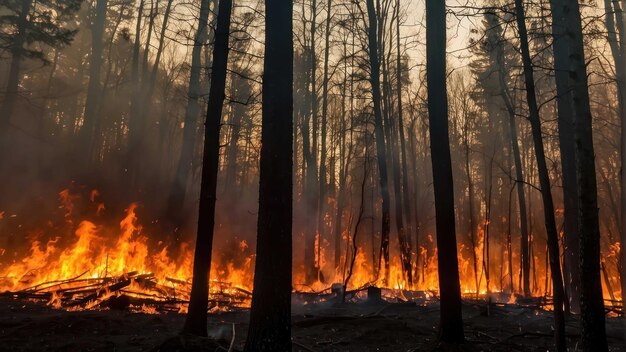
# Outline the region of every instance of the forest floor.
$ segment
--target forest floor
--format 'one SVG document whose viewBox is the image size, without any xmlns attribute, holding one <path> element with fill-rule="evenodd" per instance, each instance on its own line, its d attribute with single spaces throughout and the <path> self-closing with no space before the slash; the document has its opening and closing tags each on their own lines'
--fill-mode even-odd
<svg viewBox="0 0 626 352">
<path fill-rule="evenodd" d="M 0 302 L 0 351 L 205 351 L 228 350 L 231 343 L 234 351 L 243 350 L 249 313 L 245 310 L 210 315 L 209 330 L 216 344 L 206 340 L 176 338 L 186 317 L 181 314 L 148 314 L 119 311 L 65 311 L 30 302 L 3 298 Z M 438 303 L 433 303 L 423 306 L 405 303 L 386 303 L 372 304 L 364 303 L 335 305 L 328 303 L 293 305 L 293 351 L 431 351 L 437 349 Z M 467 343 L 459 350 L 466 351 L 540 351 L 553 350 L 552 325 L 551 312 L 512 305 L 491 307 L 488 317 L 486 313 L 486 303 L 464 302 L 463 311 Z M 626 351 L 626 329 L 622 318 L 607 318 L 607 336 L 612 351 Z M 566 333 L 572 352 L 577 346 L 579 335 L 579 322 L 574 318 L 567 323 Z"/>
</svg>

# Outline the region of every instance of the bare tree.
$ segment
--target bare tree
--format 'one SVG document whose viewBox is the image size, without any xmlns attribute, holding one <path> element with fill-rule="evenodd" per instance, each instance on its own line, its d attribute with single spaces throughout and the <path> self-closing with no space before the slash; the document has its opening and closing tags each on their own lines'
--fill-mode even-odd
<svg viewBox="0 0 626 352">
<path fill-rule="evenodd" d="M 582 346 L 584 351 L 608 351 L 608 346 L 606 338 L 604 305 L 600 273 L 600 240 L 594 148 L 592 130 L 592 117 L 589 97 L 587 72 L 583 39 L 580 9 L 577 1 L 569 0 L 552 0 L 551 5 L 553 12 L 553 17 L 560 15 L 565 16 L 566 34 L 570 40 L 569 44 L 568 66 L 569 86 L 571 90 L 575 117 L 576 165 L 576 170 L 578 185 L 578 229 L 580 236 L 580 271 L 581 295 L 580 300 L 582 336 Z M 557 67 L 566 67 L 562 64 Z"/>
<path fill-rule="evenodd" d="M 621 235 L 621 245 L 620 252 L 621 256 L 618 266 L 620 268 L 622 292 L 626 292 L 626 187 L 626 172 L 623 171 L 626 166 L 626 45 L 625 41 L 626 31 L 622 6 L 619 1 L 604 0 L 605 13 L 605 24 L 607 28 L 608 40 L 613 58 L 615 70 L 615 78 L 617 86 L 617 95 L 618 111 L 620 115 L 621 123 L 620 153 L 621 163 L 620 181 L 621 187 L 620 195 L 621 211 L 619 218 L 619 223 Z M 555 51 L 555 59 L 557 54 Z"/>
<path fill-rule="evenodd" d="M 389 271 L 390 267 L 389 262 L 390 208 L 390 196 L 389 196 L 386 152 L 385 139 L 383 128 L 383 121 L 381 107 L 380 74 L 380 66 L 378 53 L 377 32 L 377 18 L 373 0 L 367 0 L 368 34 L 368 49 L 370 69 L 370 75 L 369 79 L 371 84 L 374 109 L 375 133 L 375 141 L 376 145 L 380 188 L 382 199 L 382 214 L 381 241 L 379 258 L 379 272 L 381 268 L 381 263 L 384 259 L 384 268 L 385 276 L 383 281 L 386 286 L 389 280 Z"/>
<path fill-rule="evenodd" d="M 293 167 L 293 27 L 292 22 L 293 4 L 291 0 L 279 1 L 267 0 L 265 4 L 265 49 L 263 78 L 262 119 L 258 226 L 257 231 L 257 251 L 250 322 L 244 351 L 291 351 L 291 311 L 292 215 Z"/>
<path fill-rule="evenodd" d="M 529 112 L 529 119 L 531 126 L 541 192 L 548 245 L 550 268 L 553 288 L 555 330 L 555 343 L 558 351 L 566 351 L 564 314 L 563 310 L 564 300 L 564 291 L 560 263 L 558 236 L 549 176 L 545 156 L 539 112 L 536 98 L 533 68 L 528 43 L 528 36 L 525 22 L 526 18 L 522 0 L 515 0 L 515 11 L 521 50 L 527 101 Z"/>
<path fill-rule="evenodd" d="M 448 109 L 446 75 L 446 17 L 445 2 L 438 0 L 426 0 L 426 54 L 427 60 L 426 67 L 428 90 L 428 101 L 429 125 L 435 206 L 439 286 L 441 299 L 440 316 L 440 340 L 449 343 L 460 343 L 464 341 L 463 324 L 461 311 L 462 307 L 457 253 L 452 170 L 448 129 Z"/>
<path fill-rule="evenodd" d="M 399 133 L 400 147 L 402 182 L 402 206 L 404 217 L 407 224 L 406 229 L 401 242 L 401 248 L 404 258 L 403 262 L 405 269 L 408 269 L 409 284 L 413 283 L 412 267 L 411 260 L 411 236 L 412 232 L 411 219 L 410 193 L 408 177 L 407 155 L 407 149 L 404 128 L 402 90 L 402 68 L 401 51 L 400 10 L 400 0 L 397 0 L 396 9 L 396 82 L 398 129 Z"/>
<path fill-rule="evenodd" d="M 319 171 L 318 196 L 318 206 L 317 223 L 316 227 L 319 238 L 317 243 L 321 243 L 322 238 L 325 234 L 326 227 L 324 222 L 327 200 L 326 201 L 327 171 L 327 128 L 328 114 L 329 66 L 330 43 L 332 10 L 332 0 L 328 0 L 327 5 L 327 11 L 325 23 L 325 41 L 322 84 L 322 112 L 320 130 L 321 130 L 320 143 Z"/>
<path fill-rule="evenodd" d="M 194 256 L 193 277 L 189 308 L 183 332 L 203 336 L 207 335 L 207 316 L 209 277 L 211 265 L 215 217 L 217 181 L 218 167 L 219 169 L 220 132 L 226 80 L 229 48 L 229 36 L 232 0 L 219 0 L 219 9 L 213 54 L 213 63 L 205 127 L 205 134 L 198 225 L 196 244 Z"/>
<path fill-rule="evenodd" d="M 570 300 L 570 307 L 572 311 L 579 312 L 580 298 L 580 276 L 578 214 L 578 206 L 575 149 L 574 117 L 572 93 L 568 83 L 568 70 L 570 38 L 566 33 L 566 14 L 558 12 L 564 8 L 552 6 L 552 27 L 554 64 L 555 86 L 556 84 L 559 140 L 561 162 L 564 208 L 564 222 L 563 227 L 565 243 L 564 254 L 565 260 L 564 277 Z"/>
</svg>

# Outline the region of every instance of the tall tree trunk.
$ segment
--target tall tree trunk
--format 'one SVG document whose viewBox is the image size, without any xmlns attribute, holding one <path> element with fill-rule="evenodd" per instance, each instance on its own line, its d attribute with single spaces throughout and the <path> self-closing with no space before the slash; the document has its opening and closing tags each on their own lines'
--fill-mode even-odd
<svg viewBox="0 0 626 352">
<path fill-rule="evenodd" d="M 292 246 L 292 181 L 293 97 L 293 31 L 292 22 L 293 4 L 291 0 L 277 1 L 266 0 L 265 4 L 266 12 L 264 71 L 262 89 L 262 126 L 260 167 L 259 204 L 257 242 L 257 251 L 252 302 L 248 334 L 244 351 L 291 351 L 291 334 Z"/>
<path fill-rule="evenodd" d="M 400 0 L 397 0 L 396 7 L 396 45 L 397 49 L 396 56 L 396 89 L 398 109 L 397 115 L 398 119 L 398 126 L 400 145 L 400 149 L 402 176 L 402 205 L 404 216 L 406 223 L 404 240 L 406 244 L 406 248 L 409 268 L 409 284 L 412 285 L 413 281 L 411 257 L 411 235 L 413 231 L 411 218 L 411 209 L 409 196 L 410 192 L 408 177 L 407 157 L 406 156 L 407 150 L 404 129 L 403 111 L 402 90 L 402 72 L 401 49 L 400 38 L 401 40 L 400 21 Z"/>
<path fill-rule="evenodd" d="M 513 198 L 512 194 L 514 189 L 512 188 L 517 188 L 517 182 L 515 182 L 509 193 L 508 211 L 507 222 L 508 227 L 506 237 L 506 242 L 507 248 L 506 246 L 508 264 L 509 280 L 509 292 L 513 294 L 514 292 L 513 260 L 512 233 L 511 223 L 512 213 L 512 204 Z"/>
<path fill-rule="evenodd" d="M 622 296 L 626 296 L 626 191 L 626 151 L 626 51 L 625 43 L 626 29 L 624 23 L 624 12 L 618 0 L 605 0 L 606 24 L 609 42 L 614 62 L 618 99 L 618 111 L 621 121 L 620 156 L 621 164 L 620 179 L 621 189 L 620 194 L 621 212 L 618 222 L 620 229 L 621 236 L 620 243 L 620 257 L 618 265 L 620 269 L 621 288 Z"/>
<path fill-rule="evenodd" d="M 491 292 L 490 289 L 491 278 L 490 263 L 490 233 L 492 193 L 493 187 L 493 161 L 494 157 L 493 154 L 489 157 L 489 165 L 486 169 L 485 184 L 485 188 L 484 192 L 485 196 L 485 218 L 483 224 L 483 237 L 484 241 L 482 262 L 483 266 L 483 271 L 485 275 L 486 289 L 488 300 Z M 489 126 L 489 131 L 491 131 L 491 126 Z M 487 164 L 486 159 L 484 164 Z"/>
<path fill-rule="evenodd" d="M 526 200 L 524 189 L 524 177 L 518 138 L 515 109 L 507 85 L 508 79 L 505 66 L 504 48 L 502 46 L 502 32 L 496 33 L 496 41 L 498 45 L 495 59 L 498 72 L 498 78 L 500 95 L 504 102 L 508 114 L 509 132 L 515 168 L 516 185 L 518 201 L 520 228 L 520 235 L 522 286 L 523 292 L 526 297 L 530 296 L 530 267 L 529 244 L 529 237 Z M 499 29 L 495 16 L 490 15 L 487 17 L 491 30 Z"/>
<path fill-rule="evenodd" d="M 348 131 L 346 119 L 347 111 L 346 101 L 348 97 L 348 60 L 345 58 L 344 63 L 343 82 L 342 86 L 341 117 L 339 135 L 340 140 L 339 147 L 340 148 L 339 155 L 339 175 L 337 185 L 337 207 L 334 227 L 334 267 L 337 274 L 341 263 L 341 243 L 343 232 L 342 221 L 345 204 L 345 189 L 347 170 L 350 161 L 345 159 L 350 156 L 346 154 L 346 132 Z M 343 40 L 343 56 L 347 58 L 348 53 L 347 46 L 347 40 Z M 352 134 L 352 128 L 349 133 Z M 352 110 L 350 117 L 352 117 Z"/>
<path fill-rule="evenodd" d="M 316 19 L 317 11 L 317 0 L 312 0 L 310 8 L 311 15 L 310 32 L 311 38 L 308 50 L 310 68 L 308 80 L 310 87 L 307 98 L 310 105 L 310 115 L 305 120 L 302 127 L 304 158 L 306 163 L 305 198 L 305 205 L 308 216 L 305 231 L 304 259 L 305 271 L 305 282 L 310 283 L 320 279 L 320 270 L 317 256 L 319 248 L 316 244 L 316 239 L 318 235 L 317 223 L 318 205 L 319 201 L 317 196 L 318 176 L 317 162 L 318 140 L 318 122 L 317 81 L 316 77 L 317 61 L 315 49 L 317 25 Z"/>
<path fill-rule="evenodd" d="M 393 121 L 393 107 L 391 103 L 391 87 L 389 75 L 389 65 L 391 49 L 391 43 L 387 43 L 386 30 L 386 25 L 389 13 L 388 5 L 392 2 L 381 4 L 381 0 L 376 0 L 377 26 L 377 34 L 378 54 L 380 65 L 380 73 L 382 78 L 381 87 L 382 93 L 381 100 L 382 123 L 385 140 L 386 159 L 388 164 L 389 185 L 393 190 L 393 197 L 394 213 L 396 228 L 399 240 L 400 252 L 400 261 L 404 279 L 408 279 L 405 251 L 406 245 L 403 239 L 405 235 L 403 216 L 401 209 L 402 202 L 401 197 L 399 167 L 399 159 L 396 145 L 397 139 L 396 132 Z"/>
<path fill-rule="evenodd" d="M 463 326 L 461 310 L 462 306 L 458 265 L 454 206 L 454 193 L 448 127 L 448 109 L 446 75 L 446 23 L 445 2 L 440 0 L 426 0 L 426 53 L 427 61 L 426 65 L 428 100 L 429 124 L 435 205 L 436 226 L 438 258 L 438 271 L 440 295 L 440 340 L 449 343 L 462 343 L 464 339 Z"/>
<path fill-rule="evenodd" d="M 505 99 L 509 116 L 509 131 L 511 140 L 512 152 L 514 161 L 516 178 L 515 182 L 517 191 L 520 227 L 520 242 L 521 252 L 522 274 L 522 287 L 524 296 L 530 297 L 530 266 L 529 243 L 529 235 L 527 213 L 525 192 L 524 191 L 524 179 L 517 134 L 517 129 L 515 117 L 515 111 L 507 94 Z"/>
<path fill-rule="evenodd" d="M 102 60 L 104 25 L 106 20 L 107 0 L 97 0 L 96 5 L 94 20 L 91 31 L 92 45 L 89 67 L 89 79 L 85 109 L 84 114 L 83 125 L 80 136 L 81 145 L 85 154 L 84 159 L 85 165 L 89 168 L 94 159 L 94 154 L 98 140 L 96 128 L 98 124 L 97 120 L 98 118 L 97 113 L 101 95 L 101 86 L 100 77 Z"/>
<path fill-rule="evenodd" d="M 557 91 L 557 105 L 559 136 L 559 142 L 561 161 L 564 208 L 564 225 L 563 225 L 565 244 L 564 256 L 567 270 L 565 280 L 570 298 L 570 306 L 573 312 L 579 312 L 580 298 L 580 282 L 579 241 L 580 235 L 578 231 L 578 206 L 575 151 L 574 126 L 574 116 L 572 96 L 568 81 L 568 68 L 570 39 L 566 34 L 566 19 L 565 14 L 560 12 L 562 8 L 552 7 L 553 15 L 552 28 L 556 91 Z"/>
<path fill-rule="evenodd" d="M 394 191 L 395 211 L 395 217 L 396 227 L 398 234 L 398 240 L 400 252 L 400 259 L 402 267 L 404 279 L 408 281 L 409 287 L 412 283 L 411 248 L 410 241 L 407 240 L 407 234 L 403 217 L 404 213 L 403 200 L 407 196 L 403 193 L 401 181 L 401 166 L 399 158 L 400 152 L 398 149 L 398 130 L 394 126 L 390 126 L 391 130 L 391 138 L 389 141 L 389 148 L 391 153 L 392 173 Z"/>
<path fill-rule="evenodd" d="M 419 281 L 420 274 L 422 266 L 420 266 L 421 250 L 419 237 L 420 235 L 420 210 L 419 206 L 420 200 L 418 171 L 417 160 L 417 154 L 415 138 L 409 138 L 409 149 L 412 162 L 412 172 L 413 176 L 412 180 L 413 188 L 412 198 L 413 212 L 413 217 L 415 225 L 414 238 L 413 242 L 416 253 L 415 264 L 415 273 L 414 277 L 415 283 Z M 410 127 L 411 135 L 416 136 L 417 123 L 417 119 L 412 119 Z"/>
<path fill-rule="evenodd" d="M 327 182 L 326 175 L 327 142 L 326 144 L 327 134 L 328 97 L 328 71 L 330 44 L 330 38 L 332 11 L 332 0 L 328 0 L 327 5 L 327 15 L 325 25 L 325 39 L 324 60 L 322 88 L 322 105 L 321 128 L 319 168 L 318 198 L 317 230 L 319 238 L 317 243 L 321 243 L 326 231 L 324 220 L 326 212 L 326 186 Z"/>
<path fill-rule="evenodd" d="M 567 34 L 570 39 L 569 62 L 569 83 L 572 90 L 572 100 L 574 104 L 576 153 L 576 164 L 578 187 L 578 228 L 580 235 L 580 274 L 581 290 L 580 305 L 581 311 L 582 343 L 584 351 L 608 351 L 605 327 L 605 317 L 600 272 L 600 238 L 594 151 L 592 129 L 592 119 L 588 89 L 588 83 L 583 40 L 580 9 L 577 0 L 552 0 L 561 7 L 557 13 L 567 14 Z"/>
<path fill-rule="evenodd" d="M 169 221 L 174 228 L 178 228 L 183 225 L 185 218 L 185 213 L 184 209 L 187 183 L 191 169 L 192 159 L 194 154 L 197 118 L 200 109 L 199 102 L 202 92 L 200 81 L 201 69 L 201 53 L 207 38 L 207 24 L 210 11 L 209 5 L 213 0 L 201 0 L 197 31 L 194 40 L 194 45 L 192 51 L 192 57 L 188 97 L 184 120 L 182 144 L 178 163 L 176 171 L 169 194 L 167 205 L 166 215 Z M 176 243 L 180 238 L 172 238 Z"/>
<path fill-rule="evenodd" d="M 380 65 L 378 55 L 377 32 L 377 18 L 373 0 L 367 0 L 368 30 L 368 49 L 370 65 L 370 82 L 372 89 L 372 94 L 374 107 L 375 131 L 375 137 L 376 145 L 381 197 L 382 197 L 382 211 L 381 242 L 378 268 L 380 273 L 381 264 L 384 259 L 384 268 L 385 274 L 384 281 L 384 285 L 389 284 L 389 244 L 390 222 L 390 199 L 388 185 L 386 151 L 381 108 L 380 75 Z"/>
<path fill-rule="evenodd" d="M 315 257 L 315 238 L 316 234 L 315 229 L 315 210 L 317 203 L 314 190 L 316 188 L 317 176 L 317 165 L 313 158 L 311 139 L 310 115 L 307 114 L 301 126 L 302 142 L 304 165 L 307 165 L 304 169 L 304 180 L 303 184 L 304 202 L 305 211 L 309 215 L 306 220 L 304 232 L 305 237 L 304 244 L 304 253 L 305 281 L 308 283 L 314 282 L 317 278 L 318 271 L 316 266 Z"/>
<path fill-rule="evenodd" d="M 474 202 L 474 187 L 471 175 L 470 158 L 469 133 L 467 124 L 469 120 L 465 118 L 464 135 L 465 163 L 465 168 L 468 187 L 468 198 L 467 198 L 469 214 L 468 213 L 470 232 L 470 241 L 472 246 L 471 250 L 475 283 L 476 295 L 478 297 L 480 289 L 478 262 L 477 250 L 478 246 L 478 237 L 476 231 L 477 229 L 475 217 Z"/>
<path fill-rule="evenodd" d="M 225 95 L 225 85 L 227 72 L 229 31 L 232 5 L 232 0 L 219 0 L 219 9 L 213 53 L 213 66 L 211 72 L 211 84 L 209 94 L 205 127 L 205 132 L 202 173 L 197 236 L 194 258 L 192 287 L 188 312 L 183 331 L 187 333 L 203 336 L 207 336 L 207 318 L 209 279 L 212 255 L 212 246 L 214 230 L 217 180 L 219 164 L 220 134 L 222 112 Z"/>
<path fill-rule="evenodd" d="M 560 264 L 559 243 L 549 176 L 545 156 L 538 105 L 536 99 L 534 75 L 529 49 L 524 9 L 522 0 L 515 0 L 516 19 L 519 33 L 527 99 L 529 110 L 529 117 L 537 163 L 537 167 L 543 204 L 546 233 L 549 250 L 549 258 L 553 289 L 555 329 L 555 343 L 558 351 L 566 351 L 564 314 L 563 310 L 564 298 L 563 284 Z"/>
<path fill-rule="evenodd" d="M 382 10 L 379 1 L 377 1 L 379 50 L 382 72 L 382 111 L 384 132 L 385 132 L 387 159 L 390 163 L 390 181 L 393 188 L 394 211 L 396 228 L 397 232 L 400 256 L 400 261 L 404 279 L 411 284 L 412 280 L 410 248 L 410 244 L 406 239 L 406 233 L 403 216 L 403 208 L 401 184 L 401 174 L 398 146 L 398 130 L 396 127 L 393 114 L 392 93 L 389 64 L 391 60 L 391 43 L 387 46 L 384 37 L 385 30 L 384 25 L 388 17 L 388 10 L 386 5 Z"/>
</svg>

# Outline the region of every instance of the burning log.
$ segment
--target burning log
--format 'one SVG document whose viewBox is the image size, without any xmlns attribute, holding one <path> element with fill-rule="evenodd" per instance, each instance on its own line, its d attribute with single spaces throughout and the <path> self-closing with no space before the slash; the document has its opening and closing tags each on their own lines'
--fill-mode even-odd
<svg viewBox="0 0 626 352">
<path fill-rule="evenodd" d="M 180 285 L 191 286 L 191 284 L 190 282 L 177 279 L 169 277 L 166 277 L 165 280 L 172 283 Z"/>
<path fill-rule="evenodd" d="M 22 291 L 32 291 L 34 292 L 43 290 L 50 289 L 55 286 L 59 286 L 64 284 L 78 282 L 80 277 L 84 276 L 89 271 L 84 271 L 84 272 L 75 277 L 69 279 L 61 280 L 55 280 L 41 283 L 25 289 Z M 98 280 L 100 279 L 83 279 L 86 281 Z"/>
<path fill-rule="evenodd" d="M 130 285 L 132 281 L 132 277 L 125 274 L 116 282 L 110 285 L 100 288 L 98 288 L 95 292 L 88 295 L 78 301 L 75 305 L 87 304 L 88 302 L 96 300 L 109 293 L 117 291 L 121 289 Z"/>
</svg>

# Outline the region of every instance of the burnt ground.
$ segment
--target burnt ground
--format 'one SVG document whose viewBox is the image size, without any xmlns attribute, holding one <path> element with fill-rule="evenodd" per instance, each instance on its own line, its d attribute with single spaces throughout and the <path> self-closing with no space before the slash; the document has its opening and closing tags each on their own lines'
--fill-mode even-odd
<svg viewBox="0 0 626 352">
<path fill-rule="evenodd" d="M 235 334 L 233 351 L 242 350 L 247 329 L 248 311 L 219 313 L 210 316 L 210 332 L 223 348 L 204 340 L 174 338 L 184 322 L 184 315 L 171 313 L 155 315 L 117 311 L 60 311 L 40 304 L 4 298 L 0 300 L 0 351 L 171 351 L 181 344 L 187 346 L 186 350 L 227 351 L 231 342 L 234 327 Z M 337 305 L 323 303 L 294 306 L 293 319 L 293 351 L 427 351 L 436 349 L 438 310 L 436 302 L 423 307 L 406 303 L 384 304 L 370 304 L 364 303 Z M 486 303 L 466 302 L 463 310 L 467 343 L 459 350 L 468 351 L 541 351 L 552 350 L 552 317 L 550 312 L 510 305 L 490 308 L 490 315 L 486 316 Z M 612 351 L 626 351 L 624 320 L 619 318 L 607 318 L 607 335 Z M 579 337 L 579 322 L 574 318 L 567 323 L 566 332 L 570 346 L 575 350 Z"/>
</svg>

